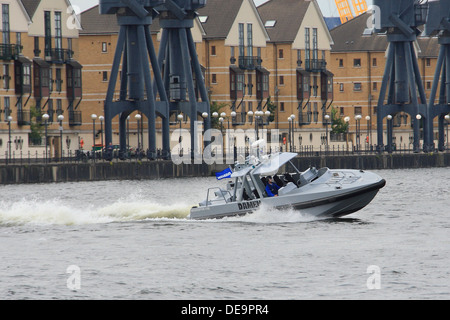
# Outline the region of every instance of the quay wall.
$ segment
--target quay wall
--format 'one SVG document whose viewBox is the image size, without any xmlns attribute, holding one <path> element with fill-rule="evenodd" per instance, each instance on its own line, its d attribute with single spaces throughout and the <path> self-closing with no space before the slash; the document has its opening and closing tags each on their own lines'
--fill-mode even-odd
<svg viewBox="0 0 450 320">
<path fill-rule="evenodd" d="M 52 183 L 65 182 L 121 180 L 145 180 L 171 178 L 202 177 L 212 176 L 216 172 L 224 170 L 228 165 L 186 164 L 176 165 L 169 161 L 144 161 L 102 162 L 74 163 L 27 164 L 16 164 L 0 165 L 0 184 Z M 292 161 L 301 171 L 311 166 L 318 168 L 325 167 L 347 169 L 360 169 L 369 170 L 450 167 L 450 153 L 435 153 L 431 154 L 386 154 L 331 156 L 297 157 Z"/>
</svg>

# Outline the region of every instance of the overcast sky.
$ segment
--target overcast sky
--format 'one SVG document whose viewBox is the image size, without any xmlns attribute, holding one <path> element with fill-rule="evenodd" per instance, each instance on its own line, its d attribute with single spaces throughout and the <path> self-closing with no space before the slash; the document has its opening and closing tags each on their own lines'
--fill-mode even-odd
<svg viewBox="0 0 450 320">
<path fill-rule="evenodd" d="M 335 0 L 317 0 L 320 6 L 324 16 L 329 17 L 329 16 L 333 16 L 338 17 L 338 12 L 335 4 Z M 72 5 L 77 6 L 83 11 L 92 7 L 98 4 L 98 0 L 70 0 L 72 4 Z M 268 0 L 254 0 L 254 1 L 257 6 L 267 1 Z M 368 5 L 372 5 L 372 0 L 366 0 Z M 350 3 L 352 2 L 349 0 L 349 4 Z"/>
</svg>

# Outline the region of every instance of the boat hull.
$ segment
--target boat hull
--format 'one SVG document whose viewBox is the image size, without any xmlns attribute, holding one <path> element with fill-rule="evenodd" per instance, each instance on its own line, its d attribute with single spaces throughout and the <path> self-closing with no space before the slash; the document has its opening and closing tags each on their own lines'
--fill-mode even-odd
<svg viewBox="0 0 450 320">
<path fill-rule="evenodd" d="M 376 195 L 380 189 L 384 187 L 386 181 L 382 179 L 379 181 L 352 189 L 335 190 L 331 192 L 316 193 L 302 192 L 284 196 L 260 199 L 249 201 L 236 202 L 204 207 L 196 207 L 192 208 L 189 218 L 195 220 L 214 219 L 218 219 L 226 217 L 240 216 L 255 212 L 262 204 L 266 207 L 282 210 L 292 208 L 306 214 L 320 218 L 330 218 L 341 217 L 355 212 L 362 209 L 370 203 Z"/>
</svg>

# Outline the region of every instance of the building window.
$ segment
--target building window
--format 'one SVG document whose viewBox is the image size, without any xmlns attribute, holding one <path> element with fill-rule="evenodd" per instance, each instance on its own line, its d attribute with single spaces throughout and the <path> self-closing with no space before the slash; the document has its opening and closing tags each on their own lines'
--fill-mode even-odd
<svg viewBox="0 0 450 320">
<path fill-rule="evenodd" d="M 362 89 L 362 84 L 358 82 L 359 83 L 354 83 L 354 91 L 361 91 Z"/>
<path fill-rule="evenodd" d="M 3 44 L 10 44 L 10 33 L 9 4 L 2 4 L 2 34 Z"/>
<path fill-rule="evenodd" d="M 56 86 L 56 90 L 57 92 L 61 92 L 62 90 L 62 85 L 61 70 L 62 69 L 58 68 L 56 70 L 56 76 L 55 80 Z"/>
<path fill-rule="evenodd" d="M 373 67 L 377 67 L 377 58 L 373 58 L 372 61 L 372 65 Z"/>
<path fill-rule="evenodd" d="M 217 75 L 216 74 L 212 74 L 212 82 L 213 84 L 217 84 Z"/>
<path fill-rule="evenodd" d="M 72 54 L 72 48 L 73 48 L 72 44 L 72 40 L 73 39 L 69 38 L 67 40 L 68 49 L 70 53 L 71 56 Z"/>
<path fill-rule="evenodd" d="M 253 31 L 252 24 L 247 24 L 247 56 L 252 57 L 253 55 Z"/>
<path fill-rule="evenodd" d="M 53 82 L 54 84 L 53 77 L 53 73 L 52 69 L 49 68 L 48 70 L 49 70 L 48 76 L 49 90 L 51 93 L 53 90 Z"/>
<path fill-rule="evenodd" d="M 57 99 L 56 102 L 57 106 L 56 113 L 58 116 L 63 114 L 62 105 L 62 101 L 61 99 Z"/>
<path fill-rule="evenodd" d="M 44 20 L 45 40 L 45 56 L 51 56 L 52 43 L 51 26 L 51 12 L 49 11 L 45 11 L 44 14 Z"/>
<path fill-rule="evenodd" d="M 431 90 L 431 81 L 427 81 L 426 84 L 426 88 L 427 90 Z"/>
<path fill-rule="evenodd" d="M 318 30 L 317 28 L 313 28 L 313 60 L 318 60 Z"/>
<path fill-rule="evenodd" d="M 283 49 L 279 49 L 278 54 L 278 58 L 280 59 L 284 59 L 284 53 Z"/>
<path fill-rule="evenodd" d="M 310 58 L 310 28 L 305 28 L 305 60 L 309 62 Z"/>
<path fill-rule="evenodd" d="M 104 82 L 108 81 L 108 73 L 107 71 L 103 71 L 102 74 L 102 81 L 104 81 Z"/>
<path fill-rule="evenodd" d="M 243 93 L 245 79 L 244 78 L 245 74 L 242 71 L 242 70 L 236 67 L 230 67 L 230 98 L 233 100 L 239 99 L 243 97 L 244 91 Z"/>
<path fill-rule="evenodd" d="M 216 56 L 216 46 L 211 46 L 211 54 L 212 56 Z"/>
<path fill-rule="evenodd" d="M 49 115 L 49 119 L 48 121 L 49 123 L 53 123 L 54 119 L 54 113 L 53 104 L 53 100 L 51 99 L 49 99 L 47 105 L 48 108 L 47 113 Z"/>
<path fill-rule="evenodd" d="M 11 79 L 9 71 L 9 66 L 8 64 L 4 64 L 3 67 L 3 74 L 4 84 L 3 88 L 7 90 L 10 88 L 10 79 Z"/>
<path fill-rule="evenodd" d="M 344 83 L 340 83 L 339 86 L 339 88 L 340 92 L 344 92 Z"/>
<path fill-rule="evenodd" d="M 378 83 L 377 82 L 373 82 L 373 88 L 372 86 L 373 91 L 377 91 L 378 89 Z"/>
<path fill-rule="evenodd" d="M 343 59 L 339 59 L 339 67 L 342 68 L 344 67 L 344 60 Z"/>
<path fill-rule="evenodd" d="M 16 44 L 19 46 L 19 50 L 21 50 L 20 48 L 22 45 L 22 39 L 21 34 L 22 33 L 18 32 L 16 34 Z"/>
<path fill-rule="evenodd" d="M 426 58 L 426 67 L 431 67 L 431 59 L 430 58 Z"/>
<path fill-rule="evenodd" d="M 339 108 L 340 110 L 340 115 L 341 117 L 345 115 L 344 108 L 345 107 L 341 107 Z"/>
<path fill-rule="evenodd" d="M 61 16 L 61 12 L 55 12 L 55 47 L 57 50 L 61 50 L 62 48 L 62 33 Z"/>
<path fill-rule="evenodd" d="M 39 41 L 39 37 L 34 37 L 34 55 L 35 57 L 39 57 L 40 53 L 41 53 L 40 48 Z"/>
<path fill-rule="evenodd" d="M 362 115 L 362 107 L 360 106 L 355 106 L 354 109 L 354 114 L 357 115 Z"/>
<path fill-rule="evenodd" d="M 244 38 L 244 25 L 243 23 L 239 23 L 239 55 L 240 57 L 244 57 L 245 55 Z"/>
<path fill-rule="evenodd" d="M 284 76 L 280 76 L 279 79 L 279 83 L 280 85 L 284 85 Z"/>
<path fill-rule="evenodd" d="M 8 117 L 8 115 L 9 117 L 11 113 L 10 106 L 10 97 L 4 97 L 4 118 L 6 122 Z"/>
<path fill-rule="evenodd" d="M 280 112 L 284 112 L 285 110 L 285 103 L 284 102 L 280 102 Z"/>
<path fill-rule="evenodd" d="M 107 42 L 102 42 L 102 53 L 107 53 L 108 51 Z"/>
<path fill-rule="evenodd" d="M 353 66 L 358 68 L 361 67 L 361 59 L 354 59 L 354 61 Z"/>
<path fill-rule="evenodd" d="M 319 115 L 318 108 L 318 104 L 319 103 L 315 102 L 313 104 L 313 120 L 316 124 L 318 121 L 318 113 Z"/>
<path fill-rule="evenodd" d="M 237 87 L 236 87 L 239 92 L 243 92 L 244 87 L 244 83 L 245 79 L 244 78 L 244 74 L 241 73 L 237 75 Z"/>
<path fill-rule="evenodd" d="M 73 68 L 73 80 L 74 88 L 81 88 L 82 80 L 82 73 L 81 68 Z M 106 76 L 107 78 L 107 74 L 106 72 Z"/>
<path fill-rule="evenodd" d="M 313 96 L 317 97 L 318 95 L 318 83 L 317 76 L 314 76 L 313 79 Z"/>
<path fill-rule="evenodd" d="M 23 85 L 31 87 L 31 64 L 24 64 L 23 67 Z"/>
<path fill-rule="evenodd" d="M 247 88 L 247 92 L 249 96 L 252 96 L 253 92 L 253 87 L 252 74 L 248 74 Z"/>
</svg>

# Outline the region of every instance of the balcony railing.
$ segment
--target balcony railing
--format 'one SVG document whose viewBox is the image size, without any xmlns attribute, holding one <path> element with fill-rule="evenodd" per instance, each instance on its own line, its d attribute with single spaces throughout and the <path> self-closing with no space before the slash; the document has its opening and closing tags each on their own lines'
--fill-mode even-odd
<svg viewBox="0 0 450 320">
<path fill-rule="evenodd" d="M 239 68 L 245 70 L 255 70 L 256 68 L 261 66 L 262 60 L 260 57 L 256 56 L 239 56 Z"/>
<path fill-rule="evenodd" d="M 299 125 L 309 125 L 311 123 L 312 117 L 312 112 L 308 111 L 310 112 L 300 112 L 299 115 Z"/>
<path fill-rule="evenodd" d="M 0 44 L 0 60 L 13 60 L 17 59 L 21 51 L 22 46 L 15 44 Z"/>
<path fill-rule="evenodd" d="M 18 110 L 17 113 L 18 124 L 19 126 L 30 125 L 31 123 L 31 114 L 29 110 L 26 111 L 22 110 Z"/>
<path fill-rule="evenodd" d="M 69 111 L 69 126 L 81 126 L 82 124 L 82 115 L 81 111 Z"/>
<path fill-rule="evenodd" d="M 73 51 L 72 50 L 64 49 L 51 49 L 49 50 L 45 50 L 45 59 L 47 62 L 56 63 L 62 64 L 65 63 L 71 59 L 73 55 Z"/>
<path fill-rule="evenodd" d="M 232 117 L 232 124 L 235 125 L 244 125 L 246 123 L 247 117 L 247 113 L 245 112 L 238 112 L 235 117 Z"/>
<path fill-rule="evenodd" d="M 327 66 L 326 60 L 320 59 L 309 59 L 305 60 L 305 70 L 311 72 L 321 72 L 326 70 L 326 64 Z"/>
</svg>

